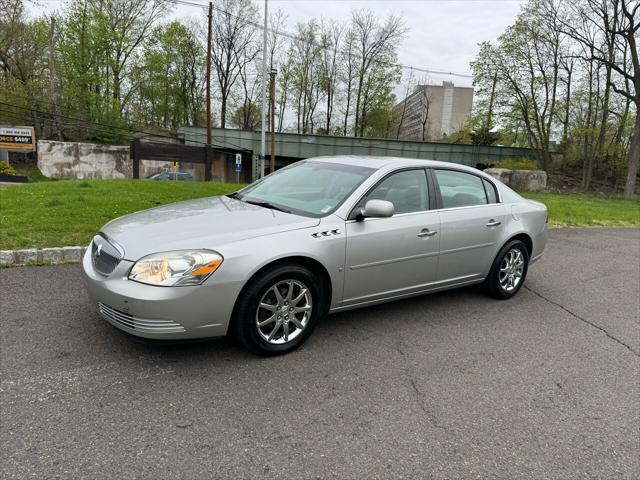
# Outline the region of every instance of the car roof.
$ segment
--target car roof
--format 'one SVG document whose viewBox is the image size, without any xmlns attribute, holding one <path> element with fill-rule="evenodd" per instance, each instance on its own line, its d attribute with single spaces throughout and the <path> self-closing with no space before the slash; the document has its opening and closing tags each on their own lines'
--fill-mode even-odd
<svg viewBox="0 0 640 480">
<path fill-rule="evenodd" d="M 350 155 L 322 156 L 308 158 L 307 161 L 314 161 L 359 166 L 380 169 L 388 166 L 399 167 L 407 166 L 434 167 L 454 168 L 478 173 L 480 170 L 464 165 L 456 163 L 421 159 L 398 157 L 374 156 Z"/>
</svg>

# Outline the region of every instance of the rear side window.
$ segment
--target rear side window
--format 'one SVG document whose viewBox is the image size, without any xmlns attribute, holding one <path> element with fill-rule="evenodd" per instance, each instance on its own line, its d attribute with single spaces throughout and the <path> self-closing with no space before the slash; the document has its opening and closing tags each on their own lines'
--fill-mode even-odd
<svg viewBox="0 0 640 480">
<path fill-rule="evenodd" d="M 462 172 L 449 170 L 433 170 L 437 180 L 441 195 L 443 208 L 450 208 L 481 205 L 484 205 L 488 203 L 483 181 L 480 177 Z"/>
<path fill-rule="evenodd" d="M 488 203 L 492 204 L 495 203 L 499 203 L 498 201 L 497 194 L 496 190 L 493 184 L 485 179 L 482 179 L 484 185 L 488 200 Z"/>
</svg>

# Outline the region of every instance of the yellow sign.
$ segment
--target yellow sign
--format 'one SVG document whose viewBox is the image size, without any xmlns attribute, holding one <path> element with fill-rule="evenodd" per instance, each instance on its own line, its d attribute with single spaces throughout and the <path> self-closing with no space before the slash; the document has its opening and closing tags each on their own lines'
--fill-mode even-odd
<svg viewBox="0 0 640 480">
<path fill-rule="evenodd" d="M 17 151 L 35 151 L 35 133 L 33 127 L 23 126 L 18 126 L 16 127 L 0 127 L 0 150 Z"/>
</svg>

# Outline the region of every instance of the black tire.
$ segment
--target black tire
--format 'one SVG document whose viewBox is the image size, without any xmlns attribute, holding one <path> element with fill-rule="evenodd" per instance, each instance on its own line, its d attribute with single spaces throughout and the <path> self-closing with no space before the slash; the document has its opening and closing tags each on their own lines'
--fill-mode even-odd
<svg viewBox="0 0 640 480">
<path fill-rule="evenodd" d="M 311 271 L 305 267 L 295 264 L 283 264 L 261 273 L 250 281 L 240 294 L 235 308 L 231 331 L 234 336 L 242 346 L 259 355 L 270 356 L 285 354 L 294 350 L 304 343 L 311 334 L 318 321 L 326 312 L 325 297 L 320 279 Z M 280 344 L 271 343 L 262 337 L 257 324 L 258 306 L 265 295 L 279 282 L 285 283 L 289 280 L 296 282 L 298 294 L 301 290 L 298 285 L 304 285 L 311 297 L 311 314 L 307 316 L 306 323 L 293 339 Z M 281 336 L 280 341 L 284 341 L 284 326 L 277 332 Z M 290 323 L 287 328 L 293 328 L 297 331 L 298 327 Z M 273 340 L 278 342 L 278 337 Z"/>
<path fill-rule="evenodd" d="M 511 298 L 521 289 L 526 277 L 529 261 L 529 253 L 525 244 L 519 240 L 514 240 L 507 243 L 499 252 L 495 258 L 489 273 L 483 285 L 486 294 L 494 298 L 504 300 Z M 522 256 L 523 262 L 522 273 L 517 284 L 511 289 L 505 288 L 500 281 L 500 270 L 507 255 L 514 250 L 519 251 Z"/>
</svg>

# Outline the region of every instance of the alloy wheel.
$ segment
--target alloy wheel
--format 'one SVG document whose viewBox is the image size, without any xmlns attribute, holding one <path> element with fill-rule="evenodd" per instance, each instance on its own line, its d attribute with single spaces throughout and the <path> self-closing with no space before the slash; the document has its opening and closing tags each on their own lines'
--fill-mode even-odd
<svg viewBox="0 0 640 480">
<path fill-rule="evenodd" d="M 501 263 L 498 277 L 500 286 L 505 292 L 510 292 L 517 288 L 522 279 L 524 268 L 524 257 L 521 251 L 516 248 L 511 248 L 505 255 Z"/>
<path fill-rule="evenodd" d="M 255 315 L 256 327 L 261 338 L 269 343 L 278 345 L 290 342 L 303 332 L 311 318 L 312 308 L 312 296 L 307 286 L 299 280 L 288 279 L 279 281 L 266 290 L 259 303 Z"/>
</svg>

